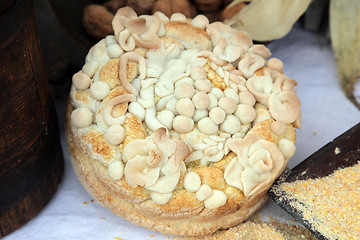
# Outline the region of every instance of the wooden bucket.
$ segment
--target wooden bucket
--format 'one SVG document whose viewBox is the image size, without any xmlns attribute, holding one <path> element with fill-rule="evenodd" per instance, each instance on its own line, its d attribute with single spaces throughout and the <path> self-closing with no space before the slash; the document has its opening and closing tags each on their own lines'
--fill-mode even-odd
<svg viewBox="0 0 360 240">
<path fill-rule="evenodd" d="M 0 104 L 0 238 L 16 230 L 34 217 L 49 202 L 56 190 L 63 172 L 63 159 L 55 110 L 50 97 L 48 82 L 40 47 L 40 43 L 33 13 L 33 0 L 0 0 L 0 7 Z"/>
</svg>

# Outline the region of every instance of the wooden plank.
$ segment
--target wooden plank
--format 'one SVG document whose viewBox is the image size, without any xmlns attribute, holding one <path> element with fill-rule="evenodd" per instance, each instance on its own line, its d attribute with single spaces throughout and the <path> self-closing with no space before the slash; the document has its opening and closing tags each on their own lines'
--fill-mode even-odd
<svg viewBox="0 0 360 240">
<path fill-rule="evenodd" d="M 0 238 L 19 228 L 39 213 L 54 195 L 63 172 L 63 162 L 59 131 L 57 124 L 55 109 L 50 96 L 47 74 L 41 52 L 39 39 L 32 10 L 32 0 L 19 0 L 13 5 L 5 5 L 11 8 L 0 16 L 0 26 L 6 25 L 6 33 L 0 37 L 0 57 L 1 61 L 0 70 L 1 79 L 0 84 L 0 209 Z M 11 21 L 18 14 L 18 20 Z M 23 15 L 25 10 L 31 13 Z M 1 9 L 5 6 L 0 1 Z M 28 7 L 23 9 L 24 5 Z"/>
</svg>

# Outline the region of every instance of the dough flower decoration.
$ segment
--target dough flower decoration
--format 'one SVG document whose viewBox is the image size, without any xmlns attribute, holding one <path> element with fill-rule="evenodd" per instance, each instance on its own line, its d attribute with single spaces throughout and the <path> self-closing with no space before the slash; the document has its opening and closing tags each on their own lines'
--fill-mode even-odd
<svg viewBox="0 0 360 240">
<path fill-rule="evenodd" d="M 299 119 L 300 113 L 300 101 L 296 94 L 294 88 L 297 84 L 295 81 L 287 77 L 283 74 L 279 74 L 274 81 L 269 75 L 263 76 L 253 76 L 248 79 L 245 85 L 254 96 L 257 101 L 268 108 L 271 114 L 274 119 L 286 123 L 292 123 Z"/>
<path fill-rule="evenodd" d="M 274 143 L 264 140 L 253 134 L 250 133 L 243 138 L 237 138 L 229 140 L 228 145 L 229 149 L 234 152 L 237 156 L 233 158 L 225 169 L 224 174 L 225 181 L 230 185 L 235 187 L 244 192 L 245 196 L 250 196 L 257 192 L 267 189 L 268 185 L 272 183 L 281 172 L 285 161 L 283 156 L 278 147 Z"/>
<path fill-rule="evenodd" d="M 229 62 L 233 62 L 239 59 L 241 55 L 245 53 L 249 49 L 252 44 L 252 42 L 245 32 L 238 31 L 232 28 L 231 27 L 220 22 L 215 22 L 208 25 L 206 29 L 207 33 L 211 36 L 212 45 L 214 46 L 213 52 L 219 57 Z"/>
<path fill-rule="evenodd" d="M 165 29 L 162 22 L 159 18 L 155 16 L 143 15 L 138 17 L 136 13 L 132 8 L 128 7 L 124 7 L 119 9 L 116 13 L 112 22 L 115 37 L 123 50 L 128 51 L 133 51 L 137 45 L 142 47 L 151 48 L 160 48 L 161 42 L 159 36 L 165 34 Z"/>
<path fill-rule="evenodd" d="M 159 128 L 151 135 L 145 139 L 138 139 L 131 142 L 124 147 L 124 161 L 127 162 L 124 169 L 125 179 L 128 184 L 133 187 L 142 186 L 147 189 L 159 193 L 171 193 L 175 188 L 180 178 L 181 167 L 184 165 L 183 160 L 189 155 L 190 151 L 187 145 L 183 141 L 170 139 L 168 134 L 166 128 Z"/>
</svg>

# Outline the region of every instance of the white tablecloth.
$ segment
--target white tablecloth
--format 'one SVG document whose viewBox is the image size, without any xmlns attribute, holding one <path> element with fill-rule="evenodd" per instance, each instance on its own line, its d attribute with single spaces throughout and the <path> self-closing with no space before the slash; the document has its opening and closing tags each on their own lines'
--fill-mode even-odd
<svg viewBox="0 0 360 240">
<path fill-rule="evenodd" d="M 298 82 L 296 90 L 301 101 L 302 119 L 302 129 L 297 130 L 297 150 L 295 156 L 289 161 L 289 168 L 293 167 L 324 145 L 360 121 L 360 111 L 351 104 L 342 92 L 338 83 L 335 61 L 330 44 L 323 36 L 302 30 L 297 24 L 292 31 L 285 38 L 273 42 L 268 45 L 274 57 L 280 58 L 284 63 L 284 73 Z M 35 218 L 18 230 L 3 238 L 4 240 L 33 239 L 84 239 L 88 240 L 97 239 L 125 239 L 129 240 L 136 239 L 167 239 L 171 237 L 137 226 L 115 215 L 98 203 L 87 193 L 78 180 L 71 166 L 64 138 L 64 108 L 66 99 L 64 98 L 56 101 L 56 103 L 61 130 L 61 140 L 65 161 L 65 170 L 62 182 L 52 200 Z M 292 219 L 289 215 L 270 200 L 260 211 L 260 215 L 265 217 L 270 216 L 281 220 L 288 221 Z"/>
</svg>

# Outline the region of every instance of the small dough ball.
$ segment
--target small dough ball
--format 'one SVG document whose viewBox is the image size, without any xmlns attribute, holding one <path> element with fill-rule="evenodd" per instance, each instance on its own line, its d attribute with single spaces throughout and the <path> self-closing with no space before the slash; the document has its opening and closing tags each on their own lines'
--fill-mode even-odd
<svg viewBox="0 0 360 240">
<path fill-rule="evenodd" d="M 191 131 L 194 127 L 194 123 L 193 119 L 185 116 L 176 116 L 173 121 L 173 126 L 174 130 L 181 134 L 187 133 Z"/>
<path fill-rule="evenodd" d="M 203 201 L 210 197 L 212 195 L 213 191 L 207 184 L 203 184 L 203 186 L 202 184 L 200 188 L 196 193 L 196 197 L 199 201 Z"/>
<path fill-rule="evenodd" d="M 275 121 L 271 123 L 271 127 L 272 133 L 273 131 L 276 135 L 283 136 L 286 134 L 287 129 L 287 125 L 284 123 L 279 121 Z"/>
<path fill-rule="evenodd" d="M 190 68 L 190 77 L 194 80 L 195 80 L 202 79 L 200 80 L 206 79 L 206 73 L 204 69 L 205 68 L 203 68 L 199 66 L 194 66 Z"/>
<path fill-rule="evenodd" d="M 120 57 L 124 52 L 120 46 L 116 43 L 114 44 L 113 44 L 107 47 L 107 52 L 109 56 L 110 57 L 114 59 L 116 59 L 120 58 Z"/>
<path fill-rule="evenodd" d="M 72 82 L 76 89 L 83 90 L 87 89 L 89 88 L 91 84 L 91 80 L 88 75 L 80 71 L 78 73 L 74 74 L 72 78 Z"/>
<path fill-rule="evenodd" d="M 187 116 L 191 118 L 194 115 L 195 109 L 193 102 L 188 98 L 181 98 L 176 104 L 176 111 L 181 115 Z"/>
<path fill-rule="evenodd" d="M 224 92 L 220 89 L 215 87 L 211 89 L 210 93 L 211 93 L 215 94 L 218 99 L 222 98 L 223 96 L 224 98 Z"/>
<path fill-rule="evenodd" d="M 210 102 L 208 108 L 206 109 L 210 110 L 218 106 L 218 100 L 215 94 L 213 93 L 208 93 L 209 98 Z"/>
<path fill-rule="evenodd" d="M 105 42 L 107 46 L 109 46 L 113 44 L 117 43 L 117 41 L 114 35 L 109 35 L 105 37 Z"/>
<path fill-rule="evenodd" d="M 83 66 L 82 71 L 86 74 L 91 78 L 93 77 L 98 68 L 99 64 L 97 61 L 90 61 L 88 62 Z"/>
<path fill-rule="evenodd" d="M 117 160 L 112 162 L 111 162 L 108 167 L 108 173 L 111 178 L 116 181 L 121 179 L 123 176 L 124 170 L 124 166 L 122 162 Z"/>
<path fill-rule="evenodd" d="M 151 192 L 151 198 L 155 203 L 159 205 L 163 205 L 167 203 L 172 197 L 172 193 L 171 192 L 169 193 L 165 193 Z"/>
<path fill-rule="evenodd" d="M 206 117 L 202 119 L 198 122 L 198 128 L 200 132 L 210 135 L 215 134 L 218 130 L 218 125 L 212 121 L 209 117 Z"/>
<path fill-rule="evenodd" d="M 221 130 L 225 132 L 230 134 L 234 134 L 240 132 L 241 128 L 241 124 L 238 118 L 233 115 L 228 115 L 222 124 L 221 123 L 220 130 Z"/>
<path fill-rule="evenodd" d="M 239 97 L 236 91 L 230 88 L 228 88 L 224 90 L 224 94 L 226 98 L 227 97 L 234 99 L 235 103 L 238 104 L 239 102 Z"/>
<path fill-rule="evenodd" d="M 99 81 L 100 82 L 95 82 L 91 85 L 90 89 L 90 93 L 91 97 L 95 99 L 96 100 L 101 100 L 105 98 L 109 93 L 110 92 L 110 88 L 107 83 Z"/>
<path fill-rule="evenodd" d="M 226 115 L 225 111 L 221 108 L 220 107 L 216 107 L 212 109 L 211 109 L 209 113 L 209 117 L 215 122 L 213 123 L 220 124 L 225 120 Z"/>
<path fill-rule="evenodd" d="M 254 106 L 256 102 L 256 100 L 254 96 L 248 91 L 243 91 L 239 93 L 239 103 L 241 104 L 245 104 L 250 106 Z"/>
<path fill-rule="evenodd" d="M 207 109 L 203 109 L 201 110 L 196 110 L 192 118 L 193 118 L 194 122 L 198 122 L 199 121 L 205 117 L 208 116 L 208 111 Z"/>
<path fill-rule="evenodd" d="M 198 79 L 200 80 L 196 80 L 194 84 L 195 88 L 201 92 L 209 93 L 212 87 L 212 85 L 210 81 L 208 80 Z"/>
<path fill-rule="evenodd" d="M 183 98 L 192 98 L 195 93 L 195 90 L 193 86 L 189 83 L 185 82 L 182 82 L 178 84 L 175 89 L 175 94 L 176 98 L 180 99 Z"/>
<path fill-rule="evenodd" d="M 125 136 L 125 132 L 122 126 L 120 125 L 112 125 L 106 130 L 105 135 L 105 137 L 108 142 L 113 145 L 117 145 L 121 143 L 124 140 Z"/>
<path fill-rule="evenodd" d="M 187 83 L 191 85 L 192 87 L 194 84 L 194 80 L 192 78 L 188 77 L 184 77 L 180 79 L 175 82 L 175 91 L 177 87 L 182 83 Z"/>
<path fill-rule="evenodd" d="M 210 103 L 210 99 L 208 95 L 204 92 L 198 92 L 193 96 L 192 100 L 196 109 L 200 110 L 207 109 Z"/>
<path fill-rule="evenodd" d="M 186 16 L 184 14 L 180 13 L 173 13 L 170 18 L 170 21 L 173 21 L 186 22 Z"/>
<path fill-rule="evenodd" d="M 87 127 L 91 125 L 93 120 L 93 113 L 90 109 L 83 107 L 82 107 L 75 109 L 71 114 L 71 126 L 77 128 L 83 128 Z"/>
<path fill-rule="evenodd" d="M 227 97 L 222 97 L 219 101 L 219 107 L 223 109 L 227 114 L 231 114 L 236 111 L 237 105 L 234 99 Z"/>
<path fill-rule="evenodd" d="M 158 113 L 156 118 L 158 119 L 160 123 L 164 125 L 168 130 L 171 130 L 173 126 L 173 121 L 175 117 L 174 113 L 172 111 L 168 110 L 164 110 Z"/>
<path fill-rule="evenodd" d="M 295 153 L 296 149 L 295 143 L 289 140 L 284 138 L 285 139 L 280 139 L 279 144 L 279 148 L 283 155 L 286 159 L 290 159 Z"/>
<path fill-rule="evenodd" d="M 254 108 L 248 105 L 244 104 L 239 104 L 237 107 L 236 111 L 235 111 L 234 115 L 240 120 L 241 124 L 245 124 L 250 123 L 254 120 L 256 116 L 256 112 Z"/>
<path fill-rule="evenodd" d="M 189 192 L 194 192 L 198 191 L 201 185 L 201 180 L 199 175 L 195 172 L 189 172 L 185 175 L 184 180 L 184 188 Z"/>
<path fill-rule="evenodd" d="M 200 28 L 205 29 L 205 28 L 209 23 L 209 19 L 205 16 L 201 14 L 197 15 L 196 17 L 192 19 L 191 23 L 192 25 Z"/>
<path fill-rule="evenodd" d="M 217 190 L 213 190 L 212 195 L 204 201 L 204 206 L 209 209 L 215 209 L 220 207 L 224 205 L 225 205 L 226 201 L 227 201 L 227 197 L 225 193 L 221 191 Z"/>
</svg>

